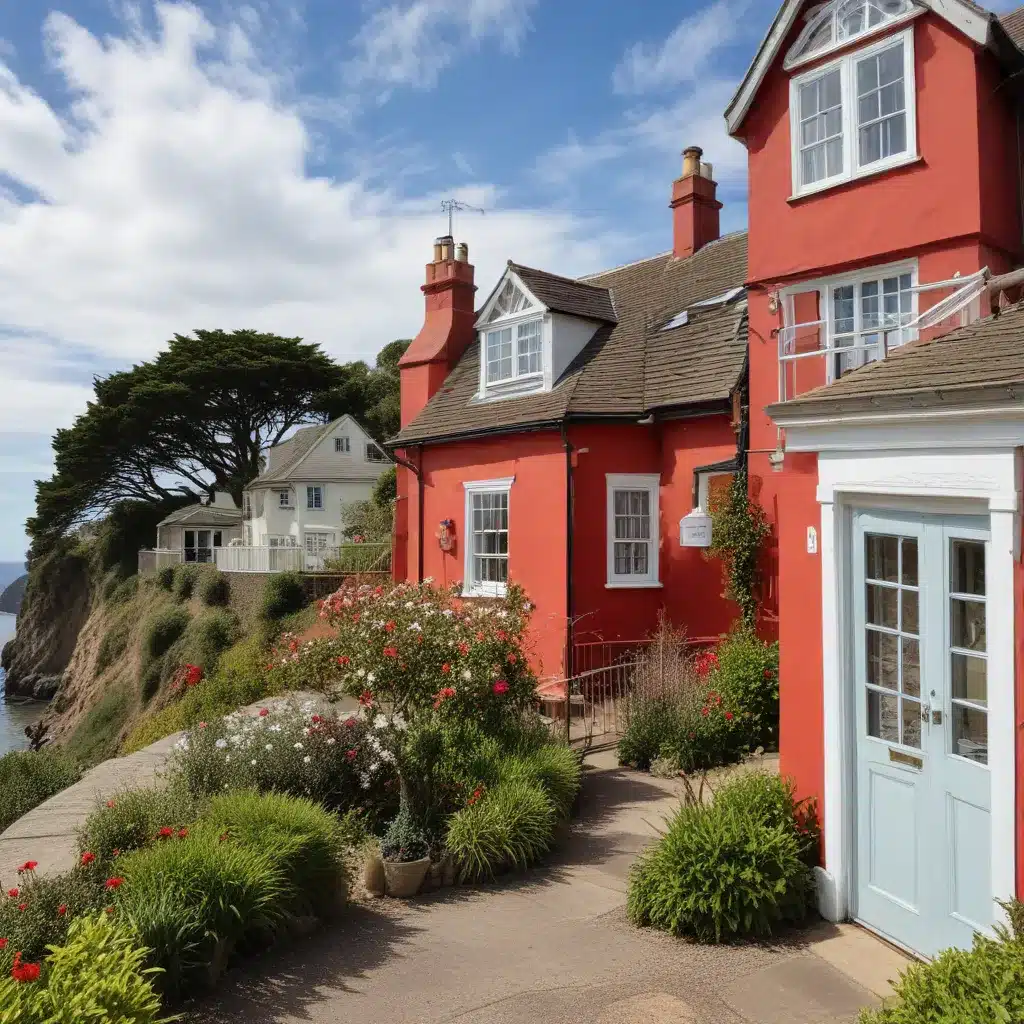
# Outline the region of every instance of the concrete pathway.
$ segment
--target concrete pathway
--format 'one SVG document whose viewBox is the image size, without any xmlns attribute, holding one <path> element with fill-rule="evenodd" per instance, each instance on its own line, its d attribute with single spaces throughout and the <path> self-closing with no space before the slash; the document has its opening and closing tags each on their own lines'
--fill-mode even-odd
<svg viewBox="0 0 1024 1024">
<path fill-rule="evenodd" d="M 287 1024 L 359 1021 L 363 1024 L 571 1024 L 852 1024 L 862 1006 L 877 1004 L 906 960 L 898 953 L 858 928 L 822 924 L 772 945 L 698 946 L 629 925 L 624 912 L 629 867 L 678 801 L 679 782 L 653 779 L 618 767 L 611 752 L 589 757 L 581 815 L 566 846 L 545 868 L 492 886 L 446 890 L 411 902 L 384 900 L 354 905 L 348 918 L 316 936 L 232 972 L 211 999 L 188 1009 L 190 1024 Z"/>
<path fill-rule="evenodd" d="M 154 782 L 181 733 L 163 739 L 133 754 L 103 762 L 88 771 L 79 782 L 48 799 L 0 833 L 0 885 L 5 889 L 16 881 L 18 866 L 29 860 L 38 861 L 38 874 L 48 874 L 70 869 L 77 859 L 76 832 L 100 800 L 109 798 L 124 788 L 143 786 Z M 293 693 L 285 697 L 271 698 L 251 705 L 246 709 L 255 713 L 259 708 L 288 700 L 311 700 L 322 704 L 323 695 L 308 693 Z M 357 705 L 353 700 L 333 706 L 346 710 Z"/>
</svg>

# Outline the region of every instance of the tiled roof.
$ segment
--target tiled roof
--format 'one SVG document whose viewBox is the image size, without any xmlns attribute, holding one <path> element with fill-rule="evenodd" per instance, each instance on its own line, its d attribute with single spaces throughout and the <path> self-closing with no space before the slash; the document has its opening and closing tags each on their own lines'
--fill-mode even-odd
<svg viewBox="0 0 1024 1024">
<path fill-rule="evenodd" d="M 577 282 L 610 293 L 617 322 L 603 324 L 550 392 L 487 402 L 474 402 L 479 380 L 479 342 L 473 342 L 443 385 L 418 416 L 391 442 L 399 444 L 523 427 L 556 424 L 564 419 L 612 416 L 639 417 L 653 409 L 726 400 L 742 375 L 746 349 L 745 303 L 693 311 L 689 326 L 663 333 L 660 328 L 693 303 L 712 298 L 744 283 L 747 269 L 747 234 L 740 231 L 710 243 L 686 259 L 676 259 L 669 253 L 587 277 Z"/>
<path fill-rule="evenodd" d="M 238 509 L 229 509 L 217 506 L 195 503 L 179 509 L 169 515 L 157 525 L 161 526 L 180 525 L 186 523 L 194 525 L 213 526 L 226 526 L 239 525 L 242 521 L 242 512 Z"/>
<path fill-rule="evenodd" d="M 251 482 L 250 487 L 259 485 L 288 480 L 290 472 L 295 466 L 336 423 L 299 428 L 290 438 L 271 449 L 268 461 L 269 468 L 257 478 Z"/>
<path fill-rule="evenodd" d="M 929 408 L 996 399 L 1014 401 L 1024 400 L 1024 303 L 933 339 L 914 342 L 892 352 L 886 358 L 850 372 L 832 384 L 811 391 L 795 399 L 768 407 L 768 414 L 774 418 L 820 411 L 864 411 L 893 408 L 905 409 Z"/>
<path fill-rule="evenodd" d="M 607 289 L 510 262 L 509 266 L 520 278 L 538 300 L 551 310 L 598 321 L 614 323 L 617 319 L 610 295 Z"/>
<path fill-rule="evenodd" d="M 1024 7 L 1019 7 L 1013 11 L 1002 14 L 998 19 L 1003 28 L 1017 46 L 1024 49 Z"/>
</svg>

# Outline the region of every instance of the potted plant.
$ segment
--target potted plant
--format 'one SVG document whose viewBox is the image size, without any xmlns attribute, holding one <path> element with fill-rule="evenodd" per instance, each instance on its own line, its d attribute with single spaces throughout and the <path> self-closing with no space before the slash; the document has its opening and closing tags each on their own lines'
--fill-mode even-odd
<svg viewBox="0 0 1024 1024">
<path fill-rule="evenodd" d="M 413 819 L 407 805 L 403 803 L 396 818 L 392 821 L 381 844 L 387 895 L 399 898 L 408 898 L 416 895 L 423 882 L 431 863 L 428 853 L 428 844 L 422 830 Z"/>
</svg>

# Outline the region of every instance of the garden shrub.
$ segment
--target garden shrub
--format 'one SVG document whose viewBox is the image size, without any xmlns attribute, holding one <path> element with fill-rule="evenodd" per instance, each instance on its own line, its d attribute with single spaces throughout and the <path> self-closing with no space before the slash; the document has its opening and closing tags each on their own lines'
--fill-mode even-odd
<svg viewBox="0 0 1024 1024">
<path fill-rule="evenodd" d="M 469 798 L 469 805 L 451 816 L 447 834 L 447 846 L 465 879 L 491 878 L 508 868 L 524 868 L 537 862 L 552 847 L 557 816 L 553 802 L 541 788 L 524 779 L 513 778 L 498 783 L 493 789 L 476 791 Z"/>
<path fill-rule="evenodd" d="M 428 837 L 406 803 L 403 803 L 394 819 L 390 823 L 381 842 L 381 853 L 384 859 L 393 861 L 406 862 L 422 859 L 428 855 L 429 849 Z"/>
<path fill-rule="evenodd" d="M 260 612 L 261 617 L 266 620 L 277 621 L 302 609 L 307 602 L 304 586 L 300 576 L 292 572 L 276 573 L 268 579 L 265 585 Z"/>
<path fill-rule="evenodd" d="M 182 635 L 190 624 L 191 616 L 186 608 L 169 607 L 157 612 L 149 619 L 144 628 L 142 648 L 145 663 L 149 664 L 163 657 L 172 646 Z"/>
<path fill-rule="evenodd" d="M 97 655 L 96 672 L 100 674 L 122 657 L 127 649 L 132 637 L 133 620 L 129 614 L 118 618 L 110 624 L 101 641 Z"/>
<path fill-rule="evenodd" d="M 44 956 L 48 945 L 63 943 L 70 923 L 76 917 L 104 905 L 103 875 L 96 865 L 78 865 L 69 871 L 53 875 L 36 875 L 33 861 L 28 861 L 14 879 L 6 879 L 4 894 L 0 895 L 0 937 L 8 939 L 8 952 L 21 951 L 25 959 L 36 960 Z"/>
<path fill-rule="evenodd" d="M 762 642 L 751 629 L 736 628 L 716 650 L 716 662 L 710 680 L 731 706 L 737 709 L 750 746 L 777 747 L 779 708 L 778 644 Z"/>
<path fill-rule="evenodd" d="M 141 671 L 139 686 L 142 703 L 148 703 L 159 691 L 164 673 L 165 657 L 145 664 Z"/>
<path fill-rule="evenodd" d="M 173 592 L 175 575 L 175 565 L 167 565 L 158 569 L 155 574 L 155 578 L 158 584 L 161 588 L 169 593 Z"/>
<path fill-rule="evenodd" d="M 198 589 L 199 597 L 203 604 L 210 607 L 219 607 L 227 605 L 230 597 L 230 587 L 227 575 L 218 570 L 214 569 L 203 574 L 200 579 Z"/>
<path fill-rule="evenodd" d="M 348 883 L 343 858 L 342 832 L 338 819 L 323 807 L 308 800 L 277 793 L 260 794 L 253 791 L 237 791 L 214 797 L 203 817 L 219 832 L 232 840 L 268 852 L 282 868 L 289 888 L 288 910 L 297 915 L 328 916 L 347 894 Z"/>
<path fill-rule="evenodd" d="M 50 797 L 78 781 L 81 776 L 81 767 L 74 757 L 61 749 L 47 747 L 37 752 L 23 751 L 12 751 L 0 757 L 0 832 L 23 815 Z"/>
<path fill-rule="evenodd" d="M 803 922 L 812 906 L 814 892 L 812 868 L 817 852 L 818 835 L 808 805 L 795 799 L 791 782 L 755 772 L 732 780 L 720 789 L 710 805 L 700 802 L 684 804 L 669 821 L 665 836 L 636 863 L 631 874 L 627 906 L 629 917 L 635 924 L 655 926 L 673 934 L 715 943 L 744 938 L 766 938 L 783 926 Z"/>
<path fill-rule="evenodd" d="M 118 567 L 109 571 L 104 578 L 101 590 L 102 598 L 106 603 L 114 605 L 124 605 L 133 600 L 138 590 L 139 578 L 135 574 L 124 577 Z"/>
<path fill-rule="evenodd" d="M 142 967 L 148 952 L 139 946 L 130 928 L 106 915 L 78 917 L 71 925 L 66 942 L 54 946 L 42 967 L 39 979 L 34 981 L 18 981 L 7 968 L 0 977 L 0 1020 L 6 1024 L 152 1024 L 158 1024 L 160 1001 L 153 987 L 154 970 Z"/>
<path fill-rule="evenodd" d="M 896 1001 L 880 1010 L 864 1010 L 860 1017 L 861 1024 L 987 1024 L 1024 1021 L 1024 935 L 1003 933 L 998 941 L 976 934 L 972 950 L 948 949 L 928 964 L 911 964 L 894 985 Z M 1021 905 L 1015 901 L 1008 909 L 1019 918 Z"/>
<path fill-rule="evenodd" d="M 186 601 L 192 597 L 198 580 L 204 571 L 204 567 L 196 563 L 184 563 L 173 567 L 173 580 L 172 593 L 179 602 Z"/>
<path fill-rule="evenodd" d="M 191 621 L 174 653 L 174 668 L 186 663 L 198 665 L 207 673 L 214 671 L 222 654 L 238 640 L 240 629 L 236 616 L 228 610 L 216 608 L 206 611 Z"/>
<path fill-rule="evenodd" d="M 525 755 L 513 755 L 506 760 L 506 771 L 510 777 L 525 777 L 541 787 L 551 800 L 560 818 L 569 817 L 579 791 L 582 779 L 582 761 L 578 752 L 564 744 L 549 743 Z"/>
<path fill-rule="evenodd" d="M 98 702 L 94 704 L 85 717 L 78 725 L 65 746 L 67 752 L 85 764 L 94 764 L 113 756 L 116 752 L 121 731 L 128 718 L 132 703 L 126 687 L 120 682 L 111 686 Z"/>
<path fill-rule="evenodd" d="M 199 817 L 205 805 L 204 801 L 193 796 L 184 786 L 172 786 L 166 787 L 147 787 L 124 790 L 99 803 L 78 831 L 78 844 L 80 852 L 90 851 L 102 863 L 110 863 L 118 856 L 152 843 L 161 828 L 171 827 L 176 833 L 182 828 L 190 827 Z"/>
</svg>

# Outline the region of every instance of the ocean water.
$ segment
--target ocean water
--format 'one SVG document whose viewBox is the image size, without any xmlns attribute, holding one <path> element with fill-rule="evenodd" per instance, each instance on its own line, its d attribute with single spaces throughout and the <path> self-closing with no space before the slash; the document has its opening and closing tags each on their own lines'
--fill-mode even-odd
<svg viewBox="0 0 1024 1024">
<path fill-rule="evenodd" d="M 28 745 L 24 732 L 25 726 L 34 722 L 46 705 L 37 702 L 11 703 L 0 698 L 0 755 L 12 750 L 26 749 Z M 14 635 L 16 617 L 10 614 L 0 613 L 0 648 Z M 3 691 L 4 673 L 0 668 L 0 695 Z"/>
</svg>

